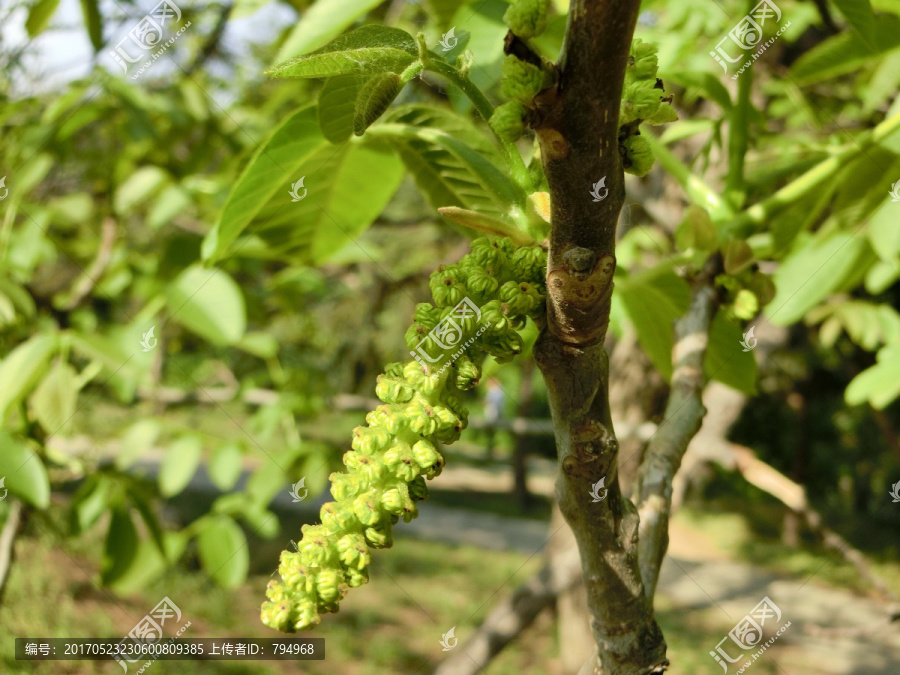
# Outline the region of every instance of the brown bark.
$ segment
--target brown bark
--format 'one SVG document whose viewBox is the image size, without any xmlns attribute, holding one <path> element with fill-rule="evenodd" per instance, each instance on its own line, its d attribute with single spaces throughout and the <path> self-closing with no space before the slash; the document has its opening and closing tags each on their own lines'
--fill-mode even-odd
<svg viewBox="0 0 900 675">
<path fill-rule="evenodd" d="M 554 425 L 560 470 L 556 488 L 560 510 L 572 529 L 579 548 L 594 639 L 605 675 L 661 673 L 667 668 L 666 644 L 653 616 L 651 599 L 645 595 L 638 564 L 638 519 L 635 507 L 619 492 L 617 464 L 618 445 L 612 427 L 608 396 L 609 368 L 603 344 L 609 321 L 616 225 L 624 197 L 624 177 L 618 147 L 618 116 L 627 59 L 639 7 L 639 0 L 574 0 L 570 6 L 564 49 L 558 67 L 558 86 L 541 93 L 534 125 L 541 147 L 541 155 L 550 190 L 552 224 L 548 262 L 547 325 L 535 346 L 535 358 L 545 378 Z M 591 197 L 591 185 L 604 178 L 608 195 L 598 203 Z M 605 479 L 606 496 L 597 502 L 590 493 L 599 480 Z"/>
</svg>

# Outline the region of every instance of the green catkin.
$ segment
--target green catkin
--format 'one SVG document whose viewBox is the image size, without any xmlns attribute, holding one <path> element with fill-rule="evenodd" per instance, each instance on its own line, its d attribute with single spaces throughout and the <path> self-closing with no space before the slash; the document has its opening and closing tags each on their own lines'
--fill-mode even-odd
<svg viewBox="0 0 900 675">
<path fill-rule="evenodd" d="M 538 36 L 545 30 L 547 23 L 550 0 L 516 0 L 506 11 L 503 18 L 512 32 L 521 38 L 527 39 Z"/>
<path fill-rule="evenodd" d="M 319 624 L 321 612 L 335 612 L 349 589 L 367 583 L 372 549 L 391 547 L 391 529 L 401 518 L 407 523 L 417 516 L 417 502 L 427 498 L 426 480 L 439 475 L 445 463 L 436 445 L 455 442 L 467 423 L 467 412 L 453 392 L 474 388 L 481 377 L 481 366 L 488 355 L 503 363 L 523 350 L 521 331 L 528 316 L 536 317 L 544 312 L 546 254 L 539 246 L 517 247 L 508 239 L 479 238 L 472 242 L 471 252 L 456 264 L 439 267 L 429 280 L 435 305 L 423 302 L 415 307 L 414 322 L 406 334 L 407 345 L 414 351 L 422 339 L 466 297 L 480 307 L 481 321 L 474 316 L 464 320 L 464 336 L 450 354 L 428 340 L 421 346 L 431 359 L 443 355 L 439 362 L 429 366 L 414 360 L 407 363 L 390 363 L 377 379 L 376 394 L 383 403 L 366 416 L 367 426 L 355 428 L 350 449 L 342 458 L 348 472 L 331 474 L 331 493 L 335 500 L 321 507 L 319 525 L 304 525 L 297 552 L 282 551 L 279 568 L 280 580 L 270 580 L 260 615 L 264 625 L 290 633 Z M 469 344 L 455 361 L 450 357 L 464 344 Z"/>
<path fill-rule="evenodd" d="M 658 125 L 668 123 L 677 120 L 677 113 L 669 102 L 661 81 L 657 79 L 658 60 L 656 47 L 636 37 L 632 42 L 627 65 L 619 117 L 620 133 L 620 148 L 623 159 L 623 167 L 626 172 L 639 176 L 645 176 L 652 167 L 654 160 L 649 144 L 640 135 L 639 126 L 643 123 Z"/>
</svg>

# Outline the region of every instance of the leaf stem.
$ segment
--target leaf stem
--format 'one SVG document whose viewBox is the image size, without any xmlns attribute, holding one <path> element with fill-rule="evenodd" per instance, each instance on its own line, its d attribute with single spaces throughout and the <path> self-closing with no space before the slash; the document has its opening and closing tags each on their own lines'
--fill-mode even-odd
<svg viewBox="0 0 900 675">
<path fill-rule="evenodd" d="M 479 88 L 470 80 L 466 74 L 441 59 L 430 58 L 426 56 L 424 60 L 425 69 L 440 75 L 456 86 L 468 97 L 485 121 L 489 121 L 493 113 L 494 107 Z M 531 177 L 515 144 L 504 141 L 491 129 L 507 160 L 512 177 L 524 189 L 527 194 L 534 192 L 534 186 Z"/>
<path fill-rule="evenodd" d="M 750 207 L 725 224 L 723 231 L 726 236 L 745 238 L 752 234 L 767 221 L 801 198 L 820 186 L 852 160 L 900 129 L 900 112 L 882 122 L 869 133 L 865 133 L 855 139 L 853 145 L 825 159 L 768 198 Z"/>
<path fill-rule="evenodd" d="M 649 133 L 642 134 L 650 146 L 655 157 L 666 171 L 676 179 L 685 191 L 691 202 L 708 210 L 713 221 L 720 222 L 734 217 L 734 211 L 730 205 L 725 202 L 719 194 L 704 182 L 670 152 L 663 142 Z"/>
</svg>

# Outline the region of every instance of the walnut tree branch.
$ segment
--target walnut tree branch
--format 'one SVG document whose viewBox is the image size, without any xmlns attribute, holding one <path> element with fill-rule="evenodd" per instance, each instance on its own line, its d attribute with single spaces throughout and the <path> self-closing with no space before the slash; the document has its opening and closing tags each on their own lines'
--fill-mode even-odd
<svg viewBox="0 0 900 675">
<path fill-rule="evenodd" d="M 641 525 L 639 548 L 641 575 L 647 597 L 652 599 L 658 579 L 660 567 L 668 546 L 668 530 L 672 499 L 673 480 L 691 440 L 700 429 L 706 410 L 702 402 L 704 379 L 703 363 L 708 343 L 709 328 L 716 305 L 715 294 L 710 285 L 702 282 L 695 287 L 687 314 L 675 322 L 675 343 L 673 347 L 673 371 L 664 419 L 648 445 L 639 472 L 636 496 Z"/>
<path fill-rule="evenodd" d="M 556 85 L 542 91 L 534 101 L 536 110 L 529 123 L 538 135 L 544 169 L 550 187 L 552 224 L 548 265 L 547 328 L 542 332 L 533 352 L 546 382 L 553 419 L 560 470 L 556 485 L 560 509 L 577 540 L 583 570 L 592 631 L 605 675 L 662 673 L 668 665 L 665 641 L 653 617 L 652 604 L 643 589 L 638 562 L 638 518 L 634 506 L 621 495 L 617 479 L 618 444 L 612 428 L 608 392 L 609 365 L 603 344 L 608 325 L 615 264 L 614 252 L 616 223 L 624 198 L 624 176 L 618 145 L 618 117 L 626 67 L 639 6 L 639 0 L 572 0 L 563 50 L 557 69 Z M 603 499 L 597 501 L 590 493 L 602 478 L 607 482 Z M 592 196 L 591 186 L 602 180 L 607 191 L 600 200 Z"/>
</svg>

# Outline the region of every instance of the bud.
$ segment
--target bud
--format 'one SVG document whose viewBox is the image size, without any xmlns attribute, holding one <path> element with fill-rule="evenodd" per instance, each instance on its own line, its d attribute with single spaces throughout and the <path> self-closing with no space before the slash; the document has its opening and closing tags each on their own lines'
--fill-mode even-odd
<svg viewBox="0 0 900 675">
<path fill-rule="evenodd" d="M 333 472 L 329 477 L 331 484 L 330 492 L 335 499 L 339 501 L 355 496 L 361 491 L 362 485 L 358 476 L 340 472 Z"/>
<path fill-rule="evenodd" d="M 329 564 L 334 556 L 331 547 L 327 529 L 323 526 L 319 525 L 312 526 L 308 525 L 304 525 L 301 529 L 304 534 L 299 546 L 299 551 L 305 561 L 312 565 L 323 566 Z"/>
<path fill-rule="evenodd" d="M 539 36 L 546 29 L 548 11 L 550 0 L 516 0 L 506 11 L 503 18 L 508 27 L 515 35 L 526 39 Z"/>
<path fill-rule="evenodd" d="M 385 469 L 384 463 L 382 459 L 377 457 L 364 455 L 353 451 L 349 451 L 343 455 L 343 462 L 348 469 L 356 472 L 371 484 L 377 482 L 384 473 Z"/>
<path fill-rule="evenodd" d="M 395 378 L 389 378 L 383 375 L 379 375 L 376 382 L 376 394 L 382 402 L 396 404 L 408 402 L 413 396 L 414 390 Z"/>
<path fill-rule="evenodd" d="M 359 527 L 359 523 L 355 517 L 352 509 L 347 502 L 341 503 L 330 502 L 323 505 L 320 510 L 320 519 L 330 534 L 339 534 L 356 531 Z"/>
<path fill-rule="evenodd" d="M 297 603 L 294 607 L 292 615 L 294 619 L 293 631 L 303 630 L 319 624 L 321 620 L 315 603 L 309 599 L 304 599 Z"/>
<path fill-rule="evenodd" d="M 316 592 L 322 603 L 330 603 L 341 598 L 345 594 L 343 576 L 338 570 L 331 568 L 323 568 L 318 571 L 316 577 Z"/>
<path fill-rule="evenodd" d="M 622 143 L 625 153 L 623 163 L 626 171 L 637 176 L 644 176 L 651 170 L 655 159 L 651 147 L 644 137 L 640 135 L 632 135 L 625 139 Z"/>
<path fill-rule="evenodd" d="M 422 476 L 419 476 L 409 483 L 408 487 L 410 498 L 414 501 L 420 501 L 426 499 L 428 495 L 428 489 L 425 480 Z"/>
<path fill-rule="evenodd" d="M 340 561 L 349 568 L 360 570 L 364 569 L 371 563 L 371 558 L 363 535 L 358 533 L 344 535 L 338 541 L 337 545 Z"/>
<path fill-rule="evenodd" d="M 513 275 L 516 280 L 525 281 L 532 281 L 536 283 L 543 283 L 546 275 L 546 255 L 543 250 L 538 247 L 532 246 L 525 246 L 517 249 L 513 254 L 511 262 Z"/>
<path fill-rule="evenodd" d="M 349 587 L 359 587 L 369 582 L 369 575 L 367 567 L 362 569 L 349 569 L 346 574 L 347 583 Z"/>
<path fill-rule="evenodd" d="M 758 299 L 753 292 L 747 289 L 741 289 L 736 295 L 732 310 L 735 317 L 742 320 L 749 320 L 753 318 L 759 310 L 759 304 Z"/>
<path fill-rule="evenodd" d="M 286 601 L 278 602 L 265 602 L 262 604 L 260 617 L 263 624 L 271 628 L 283 631 L 290 630 L 291 626 L 290 622 L 291 610 L 292 608 L 290 603 Z"/>
<path fill-rule="evenodd" d="M 388 404 L 379 406 L 373 411 L 367 414 L 366 421 L 371 427 L 382 427 L 392 434 L 395 435 L 401 432 L 405 427 L 406 420 L 402 414 L 403 406 L 399 405 Z"/>
<path fill-rule="evenodd" d="M 526 105 L 530 103 L 535 96 L 549 84 L 548 74 L 541 68 L 521 60 L 513 55 L 508 55 L 503 63 L 502 68 L 501 92 L 507 98 L 516 100 Z"/>
<path fill-rule="evenodd" d="M 369 455 L 374 455 L 382 451 L 388 447 L 392 439 L 392 435 L 387 429 L 380 427 L 364 427 L 360 426 L 353 429 L 353 438 L 351 442 L 352 448 L 362 454 Z"/>
<path fill-rule="evenodd" d="M 374 548 L 388 548 L 392 546 L 393 542 L 391 534 L 391 526 L 387 524 L 365 528 L 364 535 L 367 543 Z"/>
<path fill-rule="evenodd" d="M 440 311 L 429 303 L 418 303 L 415 308 L 414 316 L 414 320 L 429 327 L 429 330 L 435 326 L 440 319 Z"/>
<path fill-rule="evenodd" d="M 382 513 L 379 504 L 377 490 L 373 489 L 368 492 L 355 498 L 353 505 L 354 512 L 361 523 L 366 526 L 373 526 L 379 523 L 382 517 Z"/>
<path fill-rule="evenodd" d="M 525 128 L 524 121 L 524 117 L 527 111 L 525 107 L 518 101 L 510 101 L 497 107 L 494 111 L 489 121 L 491 127 L 501 140 L 512 143 L 522 137 Z"/>
<path fill-rule="evenodd" d="M 658 66 L 657 49 L 655 45 L 648 43 L 644 43 L 641 39 L 637 38 L 633 40 L 630 52 L 629 65 L 630 75 L 637 80 L 651 80 L 655 82 Z"/>
<path fill-rule="evenodd" d="M 433 465 L 440 459 L 440 455 L 433 444 L 424 440 L 418 442 L 414 445 L 412 450 L 417 464 L 424 469 Z"/>
</svg>

